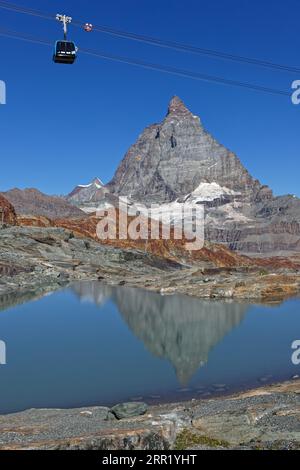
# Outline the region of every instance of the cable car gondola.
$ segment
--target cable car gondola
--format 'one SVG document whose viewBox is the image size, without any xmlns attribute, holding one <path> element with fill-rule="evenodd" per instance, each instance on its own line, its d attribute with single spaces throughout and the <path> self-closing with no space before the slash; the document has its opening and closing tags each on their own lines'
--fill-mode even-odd
<svg viewBox="0 0 300 470">
<path fill-rule="evenodd" d="M 58 21 L 63 23 L 64 40 L 60 40 L 56 41 L 54 49 L 53 60 L 56 63 L 73 64 L 76 59 L 77 55 L 77 48 L 74 42 L 67 40 L 67 25 L 72 22 L 72 18 L 68 16 L 60 14 L 56 14 L 56 18 Z"/>
<path fill-rule="evenodd" d="M 90 23 L 86 23 L 84 26 L 84 30 L 87 32 L 92 32 L 93 28 L 93 25 Z"/>
<path fill-rule="evenodd" d="M 77 55 L 77 49 L 75 43 L 70 41 L 62 40 L 58 40 L 55 44 L 53 59 L 55 63 L 73 64 L 76 59 Z"/>
</svg>

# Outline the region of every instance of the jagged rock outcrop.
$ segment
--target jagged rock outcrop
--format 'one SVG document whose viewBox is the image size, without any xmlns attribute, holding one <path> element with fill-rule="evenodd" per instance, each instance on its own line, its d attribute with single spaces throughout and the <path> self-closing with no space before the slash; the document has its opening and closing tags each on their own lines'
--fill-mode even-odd
<svg viewBox="0 0 300 470">
<path fill-rule="evenodd" d="M 86 217 L 85 213 L 78 208 L 69 203 L 61 197 L 47 195 L 33 188 L 21 190 L 16 188 L 3 193 L 2 194 L 14 207 L 17 214 L 19 215 L 42 216 L 50 219 L 62 217 L 63 218 L 82 218 Z"/>
<path fill-rule="evenodd" d="M 0 225 L 1 227 L 2 223 L 12 225 L 16 225 L 17 223 L 17 218 L 15 210 L 12 204 L 4 197 L 0 194 Z"/>
<path fill-rule="evenodd" d="M 167 115 L 161 123 L 147 127 L 133 146 L 129 149 L 117 170 L 114 177 L 107 187 L 113 193 L 117 195 L 128 196 L 131 200 L 148 205 L 158 203 L 173 212 L 175 202 L 190 204 L 204 204 L 206 212 L 206 240 L 225 244 L 231 249 L 246 252 L 276 254 L 280 252 L 300 251 L 300 200 L 293 196 L 274 197 L 271 189 L 252 177 L 235 154 L 216 141 L 204 128 L 198 116 L 193 115 L 178 97 L 174 97 L 170 102 Z"/>
</svg>

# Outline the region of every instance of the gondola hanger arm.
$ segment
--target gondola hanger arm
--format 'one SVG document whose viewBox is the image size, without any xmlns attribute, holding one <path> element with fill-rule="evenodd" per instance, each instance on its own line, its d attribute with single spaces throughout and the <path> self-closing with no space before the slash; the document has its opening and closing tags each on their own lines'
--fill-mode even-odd
<svg viewBox="0 0 300 470">
<path fill-rule="evenodd" d="M 68 16 L 64 14 L 57 14 L 56 16 L 56 20 L 62 22 L 63 24 L 64 38 L 66 41 L 67 37 L 67 25 L 71 23 L 72 21 L 72 17 Z"/>
</svg>

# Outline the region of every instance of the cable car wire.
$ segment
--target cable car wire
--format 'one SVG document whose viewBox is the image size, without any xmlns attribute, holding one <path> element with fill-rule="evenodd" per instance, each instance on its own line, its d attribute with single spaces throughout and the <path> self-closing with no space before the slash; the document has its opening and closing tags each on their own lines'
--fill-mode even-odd
<svg viewBox="0 0 300 470">
<path fill-rule="evenodd" d="M 214 50 L 201 48 L 181 43 L 171 41 L 161 40 L 153 37 L 140 35 L 134 33 L 126 32 L 102 26 L 93 25 L 93 31 L 96 31 L 119 37 L 149 44 L 156 46 L 175 50 L 185 52 L 189 52 L 194 54 L 211 56 L 215 58 L 220 59 L 249 64 L 271 69 L 294 73 L 300 73 L 300 68 L 278 64 L 266 61 L 231 54 Z M 73 22 L 74 26 L 79 26 L 78 22 Z"/>
<path fill-rule="evenodd" d="M 300 73 L 300 67 L 284 65 L 272 62 L 228 53 L 210 49 L 203 48 L 173 41 L 164 40 L 157 38 L 119 30 L 104 26 L 93 25 L 93 30 L 99 32 L 122 38 L 140 42 L 164 48 L 201 55 L 211 56 L 215 58 L 253 65 L 271 69 L 293 73 Z M 4 1 L 0 1 L 0 8 L 6 9 L 12 11 L 51 20 L 55 20 L 55 15 L 48 13 L 44 13 L 40 11 L 27 8 Z M 85 22 L 73 19 L 73 25 L 82 28 Z"/>
<path fill-rule="evenodd" d="M 78 49 L 81 53 L 99 58 L 127 64 L 139 67 L 158 71 L 195 80 L 210 82 L 250 89 L 261 92 L 278 95 L 286 96 L 290 96 L 290 93 L 286 91 L 268 87 L 253 84 L 246 82 L 242 82 L 226 79 L 222 77 L 214 76 L 190 71 L 169 66 L 165 66 L 157 64 L 145 62 L 140 60 L 126 57 L 108 54 L 84 48 Z M 25 41 L 49 46 L 53 46 L 51 42 L 47 40 L 36 38 L 26 34 L 0 28 L 0 35 Z"/>
<path fill-rule="evenodd" d="M 0 8 L 19 13 L 27 14 L 28 15 L 42 18 L 52 20 L 54 20 L 56 16 L 49 13 L 44 13 L 40 11 L 26 8 L 19 5 L 13 4 L 5 1 L 1 1 L 0 4 Z"/>
<path fill-rule="evenodd" d="M 7 29 L 0 28 L 0 36 L 21 40 L 38 44 L 41 44 L 49 46 L 53 46 L 52 42 L 42 39 L 38 38 L 22 33 L 10 30 L 5 30 Z"/>
<path fill-rule="evenodd" d="M 226 79 L 221 77 L 204 74 L 168 66 L 162 66 L 158 64 L 149 63 L 136 59 L 101 53 L 87 49 L 80 49 L 80 52 L 97 57 L 111 60 L 154 70 L 188 78 L 195 80 L 211 82 L 239 87 L 253 89 L 251 90 L 286 96 L 290 96 L 290 93 L 285 91 L 253 84 Z"/>
</svg>

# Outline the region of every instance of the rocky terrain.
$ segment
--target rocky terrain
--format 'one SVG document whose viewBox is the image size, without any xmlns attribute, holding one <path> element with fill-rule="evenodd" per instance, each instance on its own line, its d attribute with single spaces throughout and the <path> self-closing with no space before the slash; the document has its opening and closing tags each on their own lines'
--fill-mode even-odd
<svg viewBox="0 0 300 470">
<path fill-rule="evenodd" d="M 225 246 L 206 242 L 201 250 L 187 251 L 185 246 L 186 240 L 176 240 L 172 231 L 170 239 L 145 240 L 117 239 L 99 240 L 96 230 L 101 217 L 91 216 L 53 219 L 45 216 L 27 215 L 17 215 L 11 203 L 1 196 L 5 225 L 0 229 L 0 294 L 31 291 L 36 292 L 50 291 L 60 287 L 62 283 L 85 279 L 99 279 L 112 284 L 122 283 L 134 287 L 140 287 L 169 294 L 180 293 L 203 298 L 248 299 L 263 301 L 275 301 L 299 294 L 300 283 L 300 257 L 295 255 L 293 257 L 259 258 L 247 257 L 230 250 Z M 82 216 L 82 212 L 76 206 L 70 206 L 78 213 Z M 152 221 L 148 221 L 148 231 Z M 126 223 L 131 223 L 130 216 Z M 118 224 L 117 231 L 121 230 Z"/>
<path fill-rule="evenodd" d="M 296 380 L 282 384 L 270 386 L 231 396 L 206 400 L 194 400 L 189 402 L 148 407 L 141 403 L 124 404 L 113 408 L 98 407 L 62 410 L 56 409 L 31 410 L 10 415 L 0 416 L 0 450 L 170 450 L 211 450 L 238 449 L 300 450 L 300 381 Z"/>
<path fill-rule="evenodd" d="M 17 214 L 21 215 L 38 216 L 42 216 L 50 218 L 63 217 L 79 217 L 84 218 L 86 214 L 78 208 L 72 205 L 60 197 L 53 196 L 49 196 L 33 188 L 22 190 L 16 188 L 3 193 L 1 194 L 12 204 Z"/>
<path fill-rule="evenodd" d="M 300 276 L 299 272 L 300 260 L 274 259 L 255 260 L 226 251 L 225 247 L 208 246 L 195 255 L 195 259 L 183 258 L 182 247 L 177 251 L 176 245 L 166 246 L 158 240 L 149 250 L 144 246 L 126 244 L 104 244 L 89 237 L 77 233 L 72 230 L 56 226 L 44 227 L 9 226 L 0 230 L 0 295 L 12 294 L 29 291 L 35 292 L 51 291 L 73 280 L 99 280 L 114 285 L 118 284 L 144 288 L 166 294 L 182 293 L 201 298 L 248 299 L 255 301 L 278 301 L 298 294 L 300 290 Z"/>
</svg>

